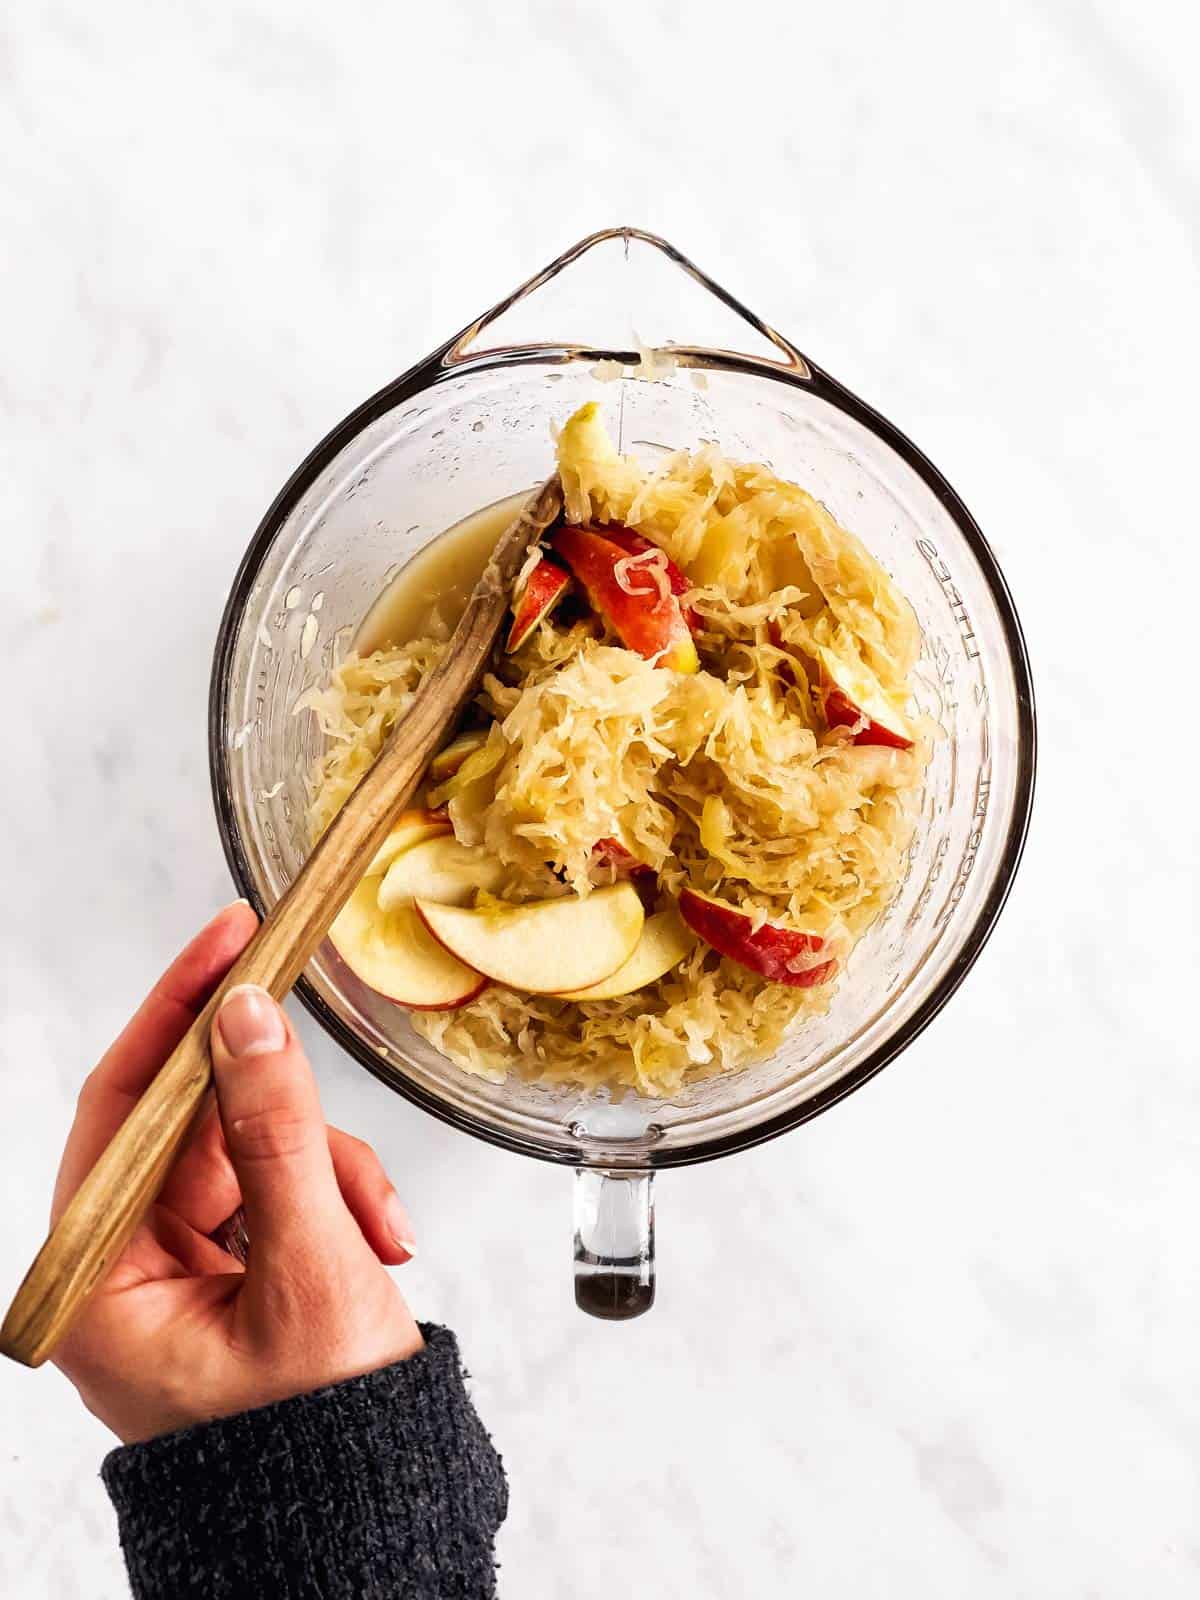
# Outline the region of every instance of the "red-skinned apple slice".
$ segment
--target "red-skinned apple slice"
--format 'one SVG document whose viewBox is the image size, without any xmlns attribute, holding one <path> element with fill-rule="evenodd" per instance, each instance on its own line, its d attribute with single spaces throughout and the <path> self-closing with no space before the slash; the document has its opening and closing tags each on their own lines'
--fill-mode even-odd
<svg viewBox="0 0 1200 1600">
<path fill-rule="evenodd" d="M 756 931 L 750 916 L 732 906 L 691 889 L 684 889 L 679 898 L 679 912 L 688 926 L 723 956 L 775 982 L 795 987 L 810 987 L 829 981 L 837 967 L 835 959 L 812 963 L 811 957 L 824 947 L 820 937 L 767 922 Z"/>
<path fill-rule="evenodd" d="M 621 524 L 608 524 L 597 526 L 589 526 L 589 531 L 596 532 L 617 544 L 628 554 L 637 555 L 661 548 L 645 536 Z M 678 597 L 695 587 L 683 572 L 664 552 L 666 578 L 672 594 Z M 702 624 L 698 614 L 690 608 L 683 607 L 684 618 L 693 632 Z"/>
<path fill-rule="evenodd" d="M 592 856 L 608 863 L 618 877 L 626 877 L 640 881 L 657 878 L 654 869 L 646 863 L 641 861 L 620 841 L 614 837 L 609 836 L 598 840 L 593 847 Z"/>
<path fill-rule="evenodd" d="M 505 877 L 506 869 L 498 859 L 479 847 L 462 844 L 452 834 L 429 839 L 400 854 L 392 863 L 378 888 L 378 903 L 384 914 L 420 898 L 453 905 L 470 905 L 478 889 L 495 893 Z"/>
<path fill-rule="evenodd" d="M 816 678 L 815 686 L 828 727 L 862 725 L 851 739 L 855 745 L 880 745 L 901 749 L 911 748 L 914 739 L 906 718 L 887 700 L 876 677 L 865 665 L 852 666 L 828 648 L 820 648 L 815 662 L 807 656 L 804 661 L 810 679 Z M 777 621 L 771 620 L 768 629 L 770 640 L 779 650 L 790 651 Z M 795 683 L 795 677 L 785 662 L 779 669 L 786 681 Z"/>
<path fill-rule="evenodd" d="M 364 875 L 367 879 L 378 877 L 386 872 L 394 859 L 403 852 L 426 840 L 453 832 L 446 811 L 413 810 L 402 812 L 397 818 L 389 834 L 374 856 Z"/>
<path fill-rule="evenodd" d="M 523 589 L 513 604 L 514 618 L 505 647 L 507 654 L 516 651 L 527 640 L 539 623 L 553 611 L 570 587 L 570 575 L 553 561 L 543 556 L 533 569 Z"/>
<path fill-rule="evenodd" d="M 461 733 L 433 757 L 427 770 L 429 778 L 433 784 L 440 784 L 460 770 L 468 758 L 486 743 L 488 735 L 486 730 L 476 729 Z"/>
<path fill-rule="evenodd" d="M 591 987 L 611 975 L 628 960 L 638 942 L 644 922 L 643 907 L 633 887 L 626 883 L 595 891 L 584 897 L 574 896 L 510 906 L 466 909 L 418 899 L 416 909 L 429 931 L 456 958 L 510 988 L 549 994 Z"/>
<path fill-rule="evenodd" d="M 591 987 L 562 994 L 560 998 L 575 1001 L 596 1001 L 622 996 L 643 988 L 656 981 L 683 959 L 695 944 L 695 934 L 684 925 L 675 909 L 671 908 L 647 918 L 634 951 L 625 963 L 606 979 Z"/>
<path fill-rule="evenodd" d="M 453 1010 L 469 1002 L 487 987 L 488 979 L 459 961 L 428 933 L 412 906 L 402 906 L 387 914 L 379 909 L 377 897 L 378 883 L 374 878 L 363 879 L 331 927 L 329 937 L 339 956 L 363 983 L 386 998 L 413 1010 Z"/>
<path fill-rule="evenodd" d="M 576 526 L 563 526 L 552 537 L 553 546 L 581 584 L 591 605 L 601 614 L 626 646 L 646 658 L 657 658 L 659 665 L 687 674 L 699 670 L 699 661 L 691 634 L 676 596 L 653 589 L 646 593 L 629 594 L 619 584 L 615 571 L 619 562 L 630 558 L 622 547 L 595 531 Z"/>
<path fill-rule="evenodd" d="M 853 736 L 855 745 L 882 745 L 899 749 L 912 748 L 913 734 L 906 719 L 887 699 L 877 678 L 865 665 L 850 665 L 828 648 L 820 650 L 821 690 L 825 720 L 830 727 L 863 724 Z"/>
</svg>

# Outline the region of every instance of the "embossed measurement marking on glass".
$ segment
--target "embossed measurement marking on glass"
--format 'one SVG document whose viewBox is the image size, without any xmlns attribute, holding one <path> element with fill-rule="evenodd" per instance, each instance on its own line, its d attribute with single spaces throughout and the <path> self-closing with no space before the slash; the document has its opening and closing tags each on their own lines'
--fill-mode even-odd
<svg viewBox="0 0 1200 1600">
<path fill-rule="evenodd" d="M 935 929 L 943 931 L 965 893 L 982 844 L 992 781 L 991 743 L 988 715 L 989 703 L 988 687 L 983 674 L 982 654 L 967 606 L 948 566 L 931 540 L 921 538 L 915 544 L 941 587 L 957 625 L 965 656 L 974 666 L 979 678 L 972 691 L 980 713 L 980 761 L 976 782 L 971 827 L 947 896 L 935 919 Z M 936 881 L 941 874 L 949 840 L 941 841 L 913 916 L 917 916 L 927 903 Z M 948 671 L 940 673 L 944 683 L 948 678 Z"/>
<path fill-rule="evenodd" d="M 970 617 L 965 604 L 948 568 L 933 542 L 924 538 L 916 540 L 916 546 L 937 578 L 951 606 L 952 614 L 958 624 L 967 659 L 978 660 L 980 652 Z"/>
<path fill-rule="evenodd" d="M 923 885 L 911 912 L 906 925 L 911 928 L 918 922 L 927 908 L 932 897 L 937 881 L 941 875 L 949 846 L 948 836 L 943 836 L 938 840 L 932 862 Z"/>
<path fill-rule="evenodd" d="M 977 781 L 972 827 L 949 894 L 934 925 L 940 927 L 946 923 L 964 894 L 982 842 L 991 788 L 991 767 L 990 754 L 987 750 L 987 725 L 985 721 L 980 728 L 985 749 Z"/>
</svg>

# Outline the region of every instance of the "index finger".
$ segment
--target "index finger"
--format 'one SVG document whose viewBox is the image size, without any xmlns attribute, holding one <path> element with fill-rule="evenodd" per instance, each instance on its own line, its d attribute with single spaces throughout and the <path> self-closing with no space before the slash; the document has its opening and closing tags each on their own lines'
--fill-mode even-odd
<svg viewBox="0 0 1200 1600">
<path fill-rule="evenodd" d="M 90 1169 L 257 929 L 257 916 L 245 901 L 225 907 L 185 948 L 156 983 L 136 1013 L 84 1083 L 79 1096 L 75 1119 L 64 1149 L 53 1197 L 51 1220 L 55 1222 Z"/>
</svg>

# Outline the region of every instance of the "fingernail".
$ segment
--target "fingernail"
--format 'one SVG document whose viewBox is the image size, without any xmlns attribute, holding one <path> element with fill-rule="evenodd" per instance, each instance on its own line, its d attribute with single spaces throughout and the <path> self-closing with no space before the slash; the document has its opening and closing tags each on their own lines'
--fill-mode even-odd
<svg viewBox="0 0 1200 1600">
<path fill-rule="evenodd" d="M 385 1206 L 385 1220 L 390 1234 L 397 1246 L 405 1251 L 410 1257 L 416 1254 L 416 1244 L 408 1235 L 410 1225 L 403 1206 L 397 1194 L 393 1192 L 389 1197 Z"/>
<path fill-rule="evenodd" d="M 239 908 L 245 908 L 253 913 L 254 909 L 249 900 L 243 897 L 225 904 L 210 918 L 210 924 L 218 923 L 229 917 L 232 912 Z"/>
<path fill-rule="evenodd" d="M 233 1057 L 238 1058 L 279 1051 L 285 1046 L 287 1034 L 282 1013 L 273 998 L 261 987 L 247 984 L 234 986 L 225 996 L 217 1015 L 216 1024 L 225 1047 Z"/>
</svg>

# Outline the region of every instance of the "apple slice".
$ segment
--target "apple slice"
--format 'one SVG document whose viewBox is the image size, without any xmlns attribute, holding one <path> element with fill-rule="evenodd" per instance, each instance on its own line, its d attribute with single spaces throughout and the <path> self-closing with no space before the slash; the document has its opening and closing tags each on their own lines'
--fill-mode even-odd
<svg viewBox="0 0 1200 1600">
<path fill-rule="evenodd" d="M 618 878 L 630 878 L 639 882 L 657 879 L 657 875 L 650 865 L 641 861 L 617 838 L 608 836 L 597 841 L 592 850 L 593 859 L 607 862 L 613 869 Z"/>
<path fill-rule="evenodd" d="M 403 852 L 425 840 L 451 833 L 452 827 L 446 811 L 412 810 L 400 813 L 391 830 L 366 869 L 365 878 L 379 877 L 386 872 L 394 859 Z"/>
<path fill-rule="evenodd" d="M 906 718 L 888 701 L 876 676 L 862 663 L 849 663 L 827 647 L 817 647 L 815 661 L 806 655 L 800 656 L 817 695 L 828 727 L 862 725 L 853 736 L 854 745 L 880 745 L 902 749 L 912 748 L 914 736 Z M 790 652 L 794 650 L 784 639 L 777 620 L 768 624 L 769 637 L 776 648 Z M 787 662 L 777 668 L 786 682 L 795 683 L 796 677 Z"/>
<path fill-rule="evenodd" d="M 676 596 L 669 592 L 662 594 L 646 580 L 646 592 L 630 593 L 619 583 L 616 568 L 631 557 L 621 546 L 589 528 L 565 525 L 552 535 L 553 548 L 563 558 L 584 589 L 590 603 L 605 619 L 625 645 L 646 658 L 658 658 L 658 664 L 680 672 L 693 673 L 700 667 L 693 639 Z"/>
<path fill-rule="evenodd" d="M 570 575 L 552 560 L 543 557 L 534 568 L 520 595 L 515 597 L 513 603 L 514 618 L 505 647 L 507 654 L 516 651 L 530 636 L 541 620 L 548 616 L 562 599 L 571 583 Z"/>
<path fill-rule="evenodd" d="M 549 994 L 593 986 L 616 971 L 632 954 L 642 930 L 645 912 L 632 885 L 623 883 L 588 894 L 498 908 L 465 909 L 419 898 L 415 907 L 429 930 L 456 958 L 508 987 Z"/>
<path fill-rule="evenodd" d="M 627 554 L 638 555 L 661 547 L 643 535 L 621 524 L 609 524 L 597 527 L 589 527 L 589 531 L 597 532 L 622 548 Z M 696 587 L 683 572 L 664 552 L 666 578 L 672 594 L 678 597 Z M 683 607 L 683 614 L 690 630 L 695 631 L 701 626 L 701 619 L 695 611 L 688 607 Z"/>
<path fill-rule="evenodd" d="M 487 985 L 488 979 L 460 962 L 429 934 L 412 906 L 401 906 L 389 913 L 382 912 L 377 901 L 377 883 L 372 879 L 362 880 L 330 929 L 329 938 L 339 956 L 363 983 L 386 998 L 414 1010 L 454 1010 L 475 998 Z"/>
<path fill-rule="evenodd" d="M 688 926 L 723 956 L 775 982 L 796 987 L 810 987 L 826 982 L 832 977 L 837 965 L 835 959 L 812 963 L 809 958 L 824 947 L 820 937 L 768 922 L 755 931 L 751 917 L 733 906 L 690 889 L 684 889 L 679 898 L 679 911 Z"/>
<path fill-rule="evenodd" d="M 488 736 L 487 730 L 477 729 L 461 733 L 432 758 L 427 769 L 429 777 L 434 784 L 440 784 L 460 770 L 468 758 L 486 743 Z"/>
<path fill-rule="evenodd" d="M 910 749 L 915 739 L 907 720 L 888 700 L 876 676 L 862 663 L 850 664 L 827 647 L 819 651 L 822 684 L 821 691 L 825 720 L 830 727 L 863 724 L 852 737 L 855 745 L 883 745 L 900 749 Z"/>
<path fill-rule="evenodd" d="M 671 908 L 650 917 L 645 921 L 640 938 L 628 960 L 607 978 L 591 987 L 561 994 L 560 998 L 575 1001 L 602 1000 L 622 996 L 648 986 L 678 964 L 695 944 L 695 935 L 684 925 L 675 909 Z"/>
<path fill-rule="evenodd" d="M 403 852 L 392 863 L 378 888 L 378 905 L 386 913 L 420 898 L 451 905 L 469 905 L 477 890 L 497 891 L 507 871 L 498 859 L 479 847 L 462 844 L 451 834 L 431 838 Z"/>
</svg>

